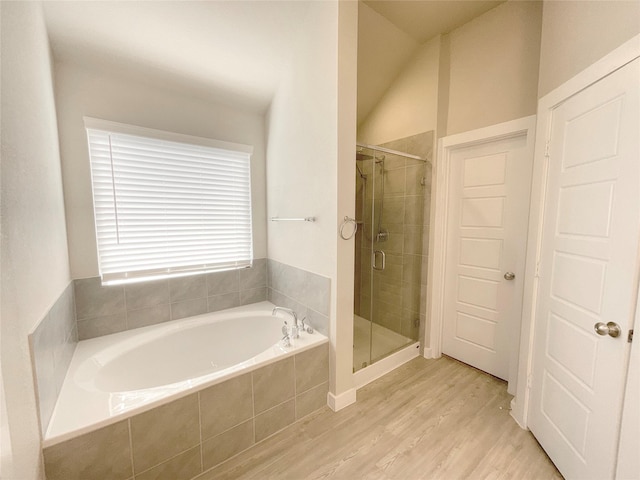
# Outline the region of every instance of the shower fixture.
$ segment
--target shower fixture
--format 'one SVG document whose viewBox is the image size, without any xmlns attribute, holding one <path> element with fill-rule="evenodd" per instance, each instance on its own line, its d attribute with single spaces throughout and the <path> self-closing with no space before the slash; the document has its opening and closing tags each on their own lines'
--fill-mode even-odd
<svg viewBox="0 0 640 480">
<path fill-rule="evenodd" d="M 378 218 L 373 220 L 375 229 L 371 232 L 376 242 L 385 242 L 389 237 L 389 231 L 381 227 L 381 219 L 384 199 L 385 171 L 384 161 L 386 155 L 377 156 L 364 153 L 365 148 L 376 152 L 382 152 L 424 162 L 428 160 L 419 156 L 383 147 L 369 145 L 362 143 L 356 143 L 356 162 L 371 160 L 375 159 L 374 165 L 381 165 L 381 180 L 380 207 L 373 210 L 378 212 Z M 365 181 L 364 187 L 362 191 L 363 195 L 363 205 L 366 197 L 367 177 L 363 173 L 356 163 L 356 167 L 361 179 Z M 426 187 L 426 178 L 422 177 L 419 184 Z M 374 183 L 373 187 L 375 191 L 375 187 L 375 170 L 374 173 Z M 374 193 L 374 197 L 378 196 Z"/>
<path fill-rule="evenodd" d="M 359 146 L 356 150 L 356 161 L 363 161 L 375 159 L 378 164 L 382 161 L 384 160 L 384 155 L 383 155 L 379 157 L 374 157 L 374 155 L 371 155 L 363 153 L 364 147 Z"/>
<path fill-rule="evenodd" d="M 363 160 L 370 159 L 372 156 L 364 155 L 369 158 L 358 158 L 358 153 L 362 152 L 363 149 L 369 149 L 381 152 L 387 153 L 425 162 L 427 162 L 427 159 L 419 156 L 391 149 L 384 147 L 369 145 L 362 143 L 356 143 L 357 149 L 356 160 Z"/>
<path fill-rule="evenodd" d="M 372 187 L 375 192 L 377 183 L 376 179 L 375 166 L 380 166 L 379 182 L 380 190 L 379 200 L 380 204 L 379 208 L 374 208 L 374 215 L 371 235 L 372 235 L 376 242 L 383 242 L 387 240 L 389 235 L 388 230 L 381 228 L 381 219 L 382 215 L 384 198 L 385 168 L 384 163 L 385 155 L 377 156 L 363 153 L 364 147 L 358 147 L 356 151 L 356 168 L 359 175 L 363 181 L 362 196 L 362 204 L 365 204 L 367 195 L 368 175 L 363 173 L 357 162 L 373 160 L 374 172 L 374 181 Z M 364 229 L 365 237 L 368 237 L 366 233 L 366 229 Z M 365 223 L 361 219 L 359 223 Z M 379 196 L 374 193 L 374 196 Z"/>
</svg>

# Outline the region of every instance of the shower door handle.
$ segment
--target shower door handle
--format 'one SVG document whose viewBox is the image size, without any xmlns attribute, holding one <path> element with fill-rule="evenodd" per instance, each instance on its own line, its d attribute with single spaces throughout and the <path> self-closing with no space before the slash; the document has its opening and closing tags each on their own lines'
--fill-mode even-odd
<svg viewBox="0 0 640 480">
<path fill-rule="evenodd" d="M 386 263 L 386 256 L 384 251 L 380 250 L 375 250 L 372 254 L 372 268 L 376 270 L 380 270 L 381 271 L 385 269 Z M 381 258 L 381 267 L 377 267 L 377 259 L 379 255 Z"/>
</svg>

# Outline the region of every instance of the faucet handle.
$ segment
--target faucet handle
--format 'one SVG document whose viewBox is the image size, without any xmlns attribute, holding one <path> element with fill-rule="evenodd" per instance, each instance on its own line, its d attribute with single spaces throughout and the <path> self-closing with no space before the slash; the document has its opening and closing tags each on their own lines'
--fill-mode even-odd
<svg viewBox="0 0 640 480">
<path fill-rule="evenodd" d="M 306 331 L 307 333 L 311 334 L 315 331 L 314 330 L 311 325 L 307 322 L 308 323 L 305 323 L 306 317 L 307 316 L 303 317 L 301 321 L 302 325 L 302 331 Z"/>
<path fill-rule="evenodd" d="M 299 338 L 299 335 L 300 327 L 296 325 L 293 325 L 291 328 L 291 336 L 294 340 L 295 339 Z"/>
<path fill-rule="evenodd" d="M 281 340 L 280 342 L 283 347 L 289 347 L 291 346 L 289 334 L 285 334 Z M 284 326 L 283 328 L 285 328 Z"/>
<path fill-rule="evenodd" d="M 281 330 L 283 334 L 283 335 L 288 336 L 289 331 L 287 322 L 285 320 Z"/>
</svg>

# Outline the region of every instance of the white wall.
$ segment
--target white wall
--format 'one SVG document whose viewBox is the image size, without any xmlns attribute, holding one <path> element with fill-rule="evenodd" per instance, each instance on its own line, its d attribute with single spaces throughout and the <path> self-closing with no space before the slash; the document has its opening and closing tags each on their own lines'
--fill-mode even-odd
<svg viewBox="0 0 640 480">
<path fill-rule="evenodd" d="M 2 81 L 1 104 L 2 181 L 1 190 L 2 215 L 1 332 L 1 365 L 11 442 L 12 457 L 2 457 L 2 479 L 28 479 L 43 478 L 38 422 L 27 334 L 46 313 L 70 282 L 62 186 L 49 46 L 40 4 L 35 2 L 2 2 Z"/>
<path fill-rule="evenodd" d="M 353 2 L 314 2 L 309 4 L 309 17 L 301 29 L 301 34 L 291 65 L 273 101 L 267 116 L 268 130 L 267 155 L 267 193 L 268 217 L 317 217 L 317 222 L 268 222 L 268 258 L 330 278 L 332 292 L 330 316 L 331 368 L 330 391 L 338 395 L 352 387 L 352 311 L 350 306 L 348 317 L 338 316 L 338 296 L 342 306 L 353 299 L 353 250 L 341 244 L 338 258 L 338 207 L 341 215 L 354 214 L 354 179 L 341 179 L 339 196 L 338 189 L 338 160 L 352 159 L 355 139 L 355 46 L 357 31 L 357 4 Z M 350 273 L 342 271 L 338 280 L 338 259 L 349 264 Z M 343 30 L 338 44 L 338 24 L 339 14 Z M 351 163 L 347 163 L 350 177 L 354 175 Z M 338 70 L 339 50 L 341 68 Z"/>
<path fill-rule="evenodd" d="M 421 46 L 415 55 L 400 72 L 396 79 L 379 101 L 373 110 L 358 127 L 358 142 L 375 145 L 436 129 L 437 125 L 437 112 L 440 38 L 438 37 Z"/>
<path fill-rule="evenodd" d="M 357 123 L 361 124 L 376 105 L 398 76 L 398 72 L 402 70 L 412 59 L 419 48 L 419 43 L 398 27 L 362 1 L 358 1 L 357 24 L 357 57 L 355 61 L 357 65 Z"/>
<path fill-rule="evenodd" d="M 447 34 L 423 44 L 412 60 L 401 70 L 396 79 L 358 128 L 358 142 L 377 144 L 435 129 L 439 137 L 475 129 L 535 114 L 536 109 L 542 11 L 542 2 L 510 0 Z"/>
<path fill-rule="evenodd" d="M 97 252 L 92 204 L 90 170 L 83 116 L 87 116 L 151 128 L 233 142 L 253 145 L 252 167 L 252 185 L 254 256 L 260 258 L 266 257 L 266 235 L 264 117 L 262 113 L 223 106 L 192 95 L 186 90 L 167 89 L 151 83 L 101 70 L 97 67 L 81 66 L 66 61 L 56 63 L 56 97 L 63 173 L 71 271 L 72 278 L 84 278 L 98 275 Z"/>
<path fill-rule="evenodd" d="M 449 103 L 446 135 L 451 135 L 535 114 L 537 106 L 537 89 L 540 46 L 542 3 L 538 2 L 512 0 L 504 3 L 453 31 L 449 34 L 450 63 Z"/>
<path fill-rule="evenodd" d="M 538 90 L 539 98 L 562 84 L 593 63 L 640 32 L 640 4 L 637 0 L 627 1 L 568 1 L 548 0 L 544 2 L 540 59 L 540 74 Z"/>
<path fill-rule="evenodd" d="M 335 248 L 337 185 L 336 178 L 337 146 L 337 2 L 315 2 L 309 5 L 309 15 L 300 37 L 289 71 L 285 74 L 267 115 L 268 132 L 267 149 L 267 195 L 268 217 L 317 217 L 317 222 L 268 222 L 268 258 L 334 279 L 336 252 Z"/>
<path fill-rule="evenodd" d="M 354 146 L 356 139 L 357 56 L 358 20 L 359 13 L 356 2 L 339 2 L 338 64 L 338 168 L 337 217 L 339 222 L 345 215 L 355 219 L 355 202 L 356 188 L 354 162 Z M 348 241 L 335 236 L 337 244 L 337 279 L 332 286 L 332 297 L 336 298 L 336 311 L 332 318 L 330 331 L 335 350 L 331 358 L 335 379 L 332 383 L 334 394 L 340 394 L 353 388 L 352 366 L 353 362 L 353 316 L 354 292 L 355 237 Z"/>
</svg>

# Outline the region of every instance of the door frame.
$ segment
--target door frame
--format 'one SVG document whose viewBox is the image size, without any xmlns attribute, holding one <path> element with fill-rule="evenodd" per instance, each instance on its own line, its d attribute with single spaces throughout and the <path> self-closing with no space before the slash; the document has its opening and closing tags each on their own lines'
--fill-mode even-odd
<svg viewBox="0 0 640 480">
<path fill-rule="evenodd" d="M 431 265 L 431 273 L 429 281 L 431 302 L 427 309 L 430 313 L 430 329 L 425 334 L 424 345 L 429 345 L 424 354 L 425 358 L 439 358 L 442 354 L 442 343 L 446 271 L 446 261 L 448 245 L 448 231 L 451 158 L 452 152 L 458 149 L 525 135 L 526 139 L 525 155 L 533 158 L 536 115 L 522 118 L 475 130 L 449 136 L 439 139 L 437 159 L 434 172 L 436 189 L 434 197 L 435 205 L 433 212 L 432 234 L 429 251 L 429 257 Z M 515 346 L 509 354 L 509 393 L 514 393 L 516 384 L 519 344 Z M 520 325 L 518 325 L 516 334 L 520 336 Z M 429 334 L 430 343 L 425 335 Z"/>
<path fill-rule="evenodd" d="M 551 132 L 551 122 L 554 109 L 566 100 L 596 82 L 624 66 L 640 56 L 640 35 L 637 35 L 601 59 L 543 97 L 539 99 L 530 205 L 522 316 L 516 390 L 514 398 L 511 403 L 511 415 L 522 428 L 527 428 L 530 399 L 531 376 L 533 356 L 533 344 L 537 303 L 538 287 L 537 269 L 541 256 L 542 230 L 547 182 L 547 147 Z M 635 316 L 634 330 L 640 328 L 640 315 Z"/>
</svg>

